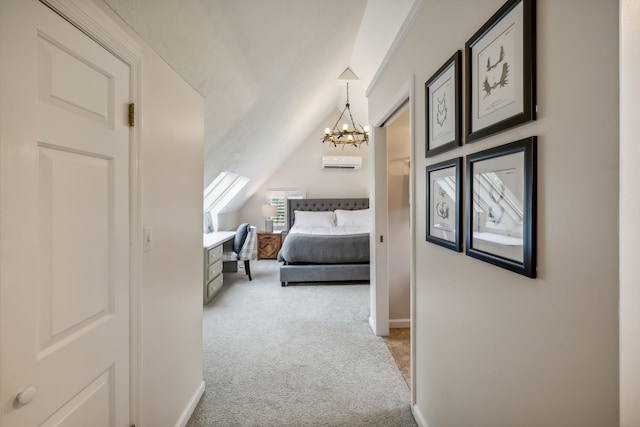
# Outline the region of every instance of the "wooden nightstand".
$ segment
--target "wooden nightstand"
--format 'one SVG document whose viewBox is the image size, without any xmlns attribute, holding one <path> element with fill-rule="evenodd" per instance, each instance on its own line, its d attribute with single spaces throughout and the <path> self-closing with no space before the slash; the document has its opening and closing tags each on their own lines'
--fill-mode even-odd
<svg viewBox="0 0 640 427">
<path fill-rule="evenodd" d="M 277 233 L 269 232 L 257 232 L 257 255 L 258 259 L 276 259 L 282 243 L 282 234 L 278 232 Z"/>
</svg>

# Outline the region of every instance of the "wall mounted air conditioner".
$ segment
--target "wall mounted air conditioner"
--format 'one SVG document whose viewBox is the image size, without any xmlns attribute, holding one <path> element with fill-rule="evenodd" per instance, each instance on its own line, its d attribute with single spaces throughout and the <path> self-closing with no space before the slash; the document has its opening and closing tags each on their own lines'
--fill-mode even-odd
<svg viewBox="0 0 640 427">
<path fill-rule="evenodd" d="M 350 169 L 357 170 L 361 169 L 362 165 L 362 157 L 358 156 L 322 156 L 322 168 L 325 169 L 337 168 L 338 169 Z"/>
</svg>

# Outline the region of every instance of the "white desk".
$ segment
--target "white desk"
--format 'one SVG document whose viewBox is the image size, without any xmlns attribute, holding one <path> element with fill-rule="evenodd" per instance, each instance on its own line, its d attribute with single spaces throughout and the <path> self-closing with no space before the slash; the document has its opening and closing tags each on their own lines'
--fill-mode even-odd
<svg viewBox="0 0 640 427">
<path fill-rule="evenodd" d="M 203 247 L 208 248 L 219 245 L 231 240 L 235 237 L 235 231 L 219 231 L 207 234 L 203 234 Z"/>
<path fill-rule="evenodd" d="M 232 242 L 235 236 L 235 232 L 231 231 L 220 231 L 203 235 L 204 261 L 204 275 L 203 298 L 205 304 L 211 301 L 216 294 L 222 289 L 223 283 L 223 263 L 222 258 L 224 247 L 227 242 Z"/>
</svg>

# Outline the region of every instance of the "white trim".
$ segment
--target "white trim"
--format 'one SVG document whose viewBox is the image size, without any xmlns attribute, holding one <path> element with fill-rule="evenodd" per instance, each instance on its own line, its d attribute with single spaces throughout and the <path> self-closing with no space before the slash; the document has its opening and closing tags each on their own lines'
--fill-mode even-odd
<svg viewBox="0 0 640 427">
<path fill-rule="evenodd" d="M 374 127 L 372 134 L 372 147 L 369 158 L 371 166 L 370 171 L 371 180 L 370 197 L 370 206 L 375 207 L 372 211 L 372 232 L 370 238 L 370 311 L 373 319 L 374 333 L 378 336 L 387 336 L 389 332 L 389 291 L 388 268 L 388 222 L 387 165 L 387 130 L 383 127 Z"/>
<path fill-rule="evenodd" d="M 142 376 L 141 355 L 142 320 L 142 282 L 143 278 L 142 261 L 141 180 L 141 122 L 140 118 L 142 82 L 142 50 L 140 45 L 132 38 L 95 3 L 79 0 L 40 0 L 94 40 L 130 66 L 130 84 L 131 102 L 136 103 L 135 116 L 136 127 L 130 128 L 130 240 L 130 424 L 141 425 L 139 410 L 141 399 L 141 380 Z"/>
<path fill-rule="evenodd" d="M 415 119 L 416 110 L 415 83 L 415 75 L 412 75 L 410 79 L 409 115 L 410 127 L 409 136 L 410 134 L 410 187 L 409 191 L 411 204 L 410 209 L 410 234 L 411 238 L 410 247 L 410 341 L 410 365 L 411 385 L 415 384 L 416 380 L 416 345 L 415 303 L 416 279 L 416 247 L 417 243 L 416 230 L 416 183 L 417 169 L 416 167 L 418 156 L 416 152 L 416 126 L 417 122 Z M 411 402 L 412 406 L 416 404 L 416 386 L 411 386 Z"/>
<path fill-rule="evenodd" d="M 366 96 L 368 97 L 380 79 L 383 73 L 393 57 L 399 45 L 403 41 L 412 25 L 418 11 L 427 0 L 415 0 L 400 29 L 377 70 L 369 85 L 366 90 Z"/>
<path fill-rule="evenodd" d="M 132 65 L 140 62 L 142 55 L 140 46 L 95 3 L 79 0 L 40 0 L 94 40 L 125 61 L 127 64 Z"/>
<path fill-rule="evenodd" d="M 411 407 L 414 418 L 419 427 L 428 427 L 428 425 L 425 418 L 418 408 L 415 404 L 412 404 L 412 407 Z"/>
<path fill-rule="evenodd" d="M 201 383 L 183 411 L 175 425 L 175 427 L 186 427 L 187 424 L 193 413 L 203 394 L 205 390 L 205 382 L 201 380 Z"/>
<path fill-rule="evenodd" d="M 416 360 L 415 339 L 416 335 L 415 318 L 416 257 L 415 252 L 417 241 L 415 230 L 416 218 L 416 207 L 414 202 L 416 198 L 416 161 L 419 157 L 416 153 L 416 125 L 415 114 L 416 110 L 415 101 L 415 75 L 412 74 L 391 99 L 387 105 L 386 109 L 372 122 L 374 126 L 374 146 L 375 144 L 375 136 L 379 135 L 380 127 L 388 121 L 400 107 L 408 101 L 410 128 L 409 134 L 410 142 L 410 200 L 412 201 L 410 211 L 411 236 L 410 249 L 410 332 L 411 347 L 410 352 L 411 376 L 411 404 L 416 405 L 416 389 L 415 385 L 416 371 Z M 371 274 L 373 287 L 371 297 L 371 308 L 372 316 L 386 306 L 388 313 L 389 299 L 387 285 L 386 299 L 378 301 L 378 297 L 386 295 L 379 292 L 375 283 L 375 268 L 372 268 Z M 377 321 L 372 327 L 377 336 L 376 329 L 382 329 L 378 315 L 375 319 L 369 319 Z M 376 243 L 376 235 L 372 234 L 374 240 L 371 242 L 372 248 Z M 374 222 L 377 207 L 374 202 Z M 372 182 L 375 175 L 375 171 L 372 171 Z M 374 259 L 375 252 L 370 259 Z M 371 150 L 374 155 L 376 150 Z M 374 191 L 376 186 L 372 186 Z"/>
<path fill-rule="evenodd" d="M 412 319 L 390 319 L 389 322 L 389 327 L 390 329 L 397 328 L 409 328 L 410 326 L 410 320 Z"/>
<path fill-rule="evenodd" d="M 142 62 L 132 65 L 132 71 L 134 87 L 132 91 L 136 106 L 133 118 L 138 125 L 131 129 L 133 140 L 130 153 L 130 198 L 131 219 L 130 223 L 131 245 L 131 285 L 130 318 L 131 325 L 130 340 L 131 362 L 131 425 L 142 425 L 140 410 L 142 399 L 142 388 L 143 368 L 142 364 L 143 308 L 143 244 L 142 205 L 142 175 L 143 171 L 142 160 L 142 122 L 141 118 L 142 104 Z"/>
<path fill-rule="evenodd" d="M 372 121 L 374 127 L 379 127 L 389 120 L 399 108 L 411 98 L 413 90 L 413 82 L 414 78 L 412 75 L 409 80 L 397 91 L 395 96 L 392 99 L 387 105 L 387 107 L 376 119 Z"/>
</svg>

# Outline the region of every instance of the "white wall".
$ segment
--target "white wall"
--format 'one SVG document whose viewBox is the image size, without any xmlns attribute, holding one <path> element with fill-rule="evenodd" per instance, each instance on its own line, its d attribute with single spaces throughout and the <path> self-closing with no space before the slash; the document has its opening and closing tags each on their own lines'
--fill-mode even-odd
<svg viewBox="0 0 640 427">
<path fill-rule="evenodd" d="M 143 224 L 153 226 L 154 248 L 144 255 L 142 366 L 142 393 L 141 410 L 143 426 L 173 426 L 198 392 L 202 381 L 202 296 L 203 270 L 202 239 L 203 147 L 203 98 L 191 88 L 152 51 L 146 47 L 144 54 L 142 121 L 143 129 L 142 151 L 143 183 Z"/>
<path fill-rule="evenodd" d="M 365 198 L 369 197 L 369 147 L 365 143 L 358 148 L 352 146 L 333 148 L 326 143 L 322 143 L 322 137 L 325 127 L 332 127 L 341 112 L 337 110 L 326 118 L 306 137 L 306 141 L 296 150 L 274 174 L 267 179 L 261 187 L 242 207 L 238 212 L 237 219 L 238 223 L 247 222 L 257 226 L 258 230 L 264 230 L 264 219 L 261 215 L 261 205 L 267 203 L 267 189 L 306 189 L 308 198 L 347 198 L 356 197 Z M 362 170 L 321 169 L 321 157 L 325 155 L 361 156 L 363 160 Z"/>
<path fill-rule="evenodd" d="M 626 427 L 640 426 L 640 329 L 640 262 L 640 252 L 637 243 L 640 239 L 640 226 L 637 221 L 640 208 L 640 196 L 637 191 L 640 174 L 637 164 L 640 159 L 640 148 L 637 142 L 640 126 L 637 118 L 640 112 L 640 84 L 637 77 L 640 73 L 640 0 L 620 0 L 620 7 L 620 425 Z"/>
<path fill-rule="evenodd" d="M 618 2 L 589 0 L 537 0 L 538 120 L 427 160 L 420 155 L 413 170 L 416 184 L 415 216 L 416 220 L 415 369 L 416 416 L 430 426 L 618 426 L 618 189 Z M 533 280 L 424 241 L 425 229 L 425 171 L 425 165 L 493 147 L 532 135 L 539 136 L 538 197 L 538 279 Z M 424 2 L 409 32 L 370 93 L 369 117 L 378 117 L 408 77 L 416 75 L 416 153 L 424 152 L 425 127 L 424 94 L 420 82 L 426 81 L 503 4 L 503 0 L 452 0 Z"/>
<path fill-rule="evenodd" d="M 366 8 L 362 19 L 349 64 L 352 70 L 363 81 L 369 83 L 372 79 L 388 51 L 399 29 L 413 5 L 414 0 L 368 0 Z"/>
<path fill-rule="evenodd" d="M 139 415 L 137 425 L 141 427 L 164 427 L 185 425 L 203 390 L 202 361 L 203 260 L 202 237 L 202 211 L 204 144 L 204 99 L 195 91 L 105 5 L 99 0 L 99 6 L 142 45 L 142 99 L 137 108 L 140 117 L 137 126 L 141 126 L 142 214 L 142 225 L 153 227 L 153 249 L 143 254 L 143 275 L 141 311 L 138 315 L 141 319 Z"/>
<path fill-rule="evenodd" d="M 409 327 L 410 313 L 410 193 L 409 185 L 410 129 L 409 107 L 392 122 L 387 129 L 387 188 L 388 230 L 387 234 L 388 256 L 389 297 L 389 317 L 390 327 Z"/>
</svg>

